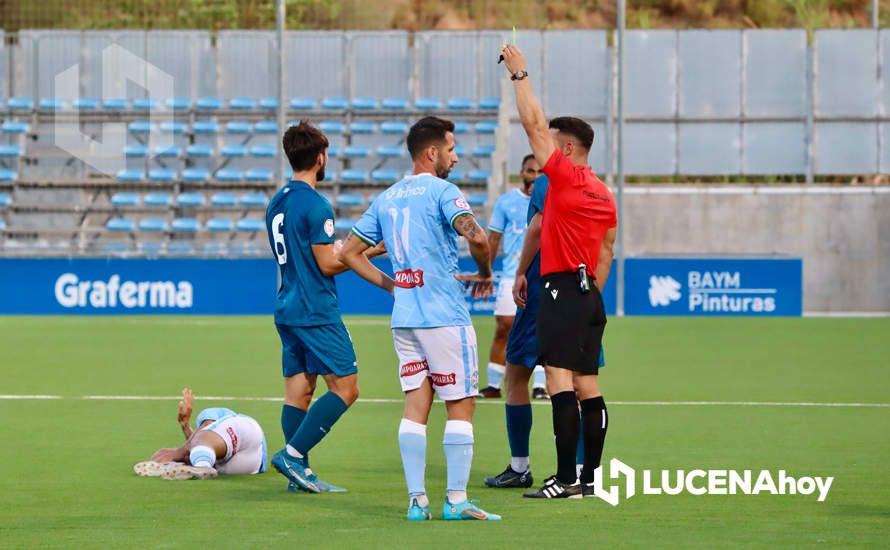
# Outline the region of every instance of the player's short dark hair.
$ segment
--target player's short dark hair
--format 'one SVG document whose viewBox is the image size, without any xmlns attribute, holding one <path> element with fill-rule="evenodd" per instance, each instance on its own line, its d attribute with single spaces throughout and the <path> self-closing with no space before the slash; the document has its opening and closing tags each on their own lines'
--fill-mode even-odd
<svg viewBox="0 0 890 550">
<path fill-rule="evenodd" d="M 289 127 L 283 135 L 282 146 L 292 168 L 295 172 L 308 170 L 314 167 L 318 157 L 329 145 L 328 139 L 318 128 L 307 122 L 301 120 L 299 124 Z"/>
<path fill-rule="evenodd" d="M 447 132 L 454 132 L 455 127 L 453 122 L 433 116 L 428 116 L 419 120 L 411 127 L 406 140 L 407 147 L 412 159 L 417 157 L 421 152 L 435 142 L 441 142 L 445 140 Z"/>
<path fill-rule="evenodd" d="M 567 134 L 575 138 L 584 149 L 588 151 L 591 149 L 594 139 L 594 130 L 587 122 L 575 117 L 564 116 L 551 119 L 549 123 L 549 128 L 558 130 L 559 132 Z"/>
<path fill-rule="evenodd" d="M 521 168 L 523 168 L 528 161 L 536 158 L 534 154 L 527 154 L 522 160 L 521 164 Z"/>
</svg>

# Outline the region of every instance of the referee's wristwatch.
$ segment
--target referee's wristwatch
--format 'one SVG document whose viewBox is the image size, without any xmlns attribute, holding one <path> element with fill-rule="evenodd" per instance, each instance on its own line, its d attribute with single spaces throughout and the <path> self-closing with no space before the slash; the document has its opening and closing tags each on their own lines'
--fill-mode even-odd
<svg viewBox="0 0 890 550">
<path fill-rule="evenodd" d="M 522 80 L 528 77 L 528 72 L 525 70 L 520 70 L 510 76 L 512 81 L 517 81 Z"/>
</svg>

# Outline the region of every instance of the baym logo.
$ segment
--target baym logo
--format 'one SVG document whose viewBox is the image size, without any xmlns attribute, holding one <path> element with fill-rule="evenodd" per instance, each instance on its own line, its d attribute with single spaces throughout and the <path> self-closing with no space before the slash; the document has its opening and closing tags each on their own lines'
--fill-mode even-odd
<svg viewBox="0 0 890 550">
<path fill-rule="evenodd" d="M 54 117 L 54 145 L 102 173 L 112 175 L 126 167 L 125 148 L 127 144 L 128 127 L 125 122 L 116 123 L 102 122 L 100 138 L 81 130 L 89 125 L 82 125 L 80 109 L 71 115 Z M 101 51 L 101 89 L 102 99 L 125 98 L 129 96 L 127 89 L 134 86 L 142 89 L 145 97 L 161 102 L 174 96 L 174 77 L 139 56 L 117 44 L 112 44 Z M 164 114 L 171 115 L 153 107 L 145 111 L 145 122 L 133 127 L 133 134 L 140 144 L 147 146 L 149 158 L 174 146 L 173 132 L 159 132 L 159 124 Z M 81 84 L 81 64 L 75 64 L 54 77 L 54 96 L 64 98 L 79 98 L 85 96 Z"/>
<path fill-rule="evenodd" d="M 740 271 L 687 271 L 688 312 L 726 313 L 741 312 L 769 313 L 776 310 L 776 288 L 742 288 Z M 652 275 L 649 279 L 649 300 L 652 307 L 666 307 L 682 298 L 682 284 L 670 275 Z"/>
<path fill-rule="evenodd" d="M 694 469 L 690 470 L 663 470 L 656 472 L 649 470 L 641 470 L 642 495 L 678 495 L 685 493 L 696 496 L 709 495 L 755 495 L 762 494 L 785 495 L 810 495 L 817 494 L 817 502 L 825 502 L 835 477 L 825 477 L 805 476 L 796 478 L 787 474 L 785 470 L 772 471 L 768 470 L 738 470 L 719 469 L 713 470 Z M 609 478 L 613 480 L 624 477 L 624 500 L 629 499 L 636 495 L 638 477 L 636 470 L 614 457 L 609 463 Z M 594 472 L 595 495 L 613 506 L 617 506 L 621 498 L 621 484 L 612 485 L 606 490 L 603 483 L 603 465 Z"/>
<path fill-rule="evenodd" d="M 681 297 L 680 289 L 682 285 L 670 276 L 660 276 L 652 275 L 649 280 L 650 285 L 648 291 L 650 303 L 652 307 L 667 306 L 674 301 L 678 301 Z"/>
</svg>

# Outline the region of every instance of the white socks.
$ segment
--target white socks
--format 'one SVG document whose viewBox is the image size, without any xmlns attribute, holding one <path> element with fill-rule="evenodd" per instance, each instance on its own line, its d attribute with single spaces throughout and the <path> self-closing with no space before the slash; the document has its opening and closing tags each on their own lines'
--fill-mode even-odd
<svg viewBox="0 0 890 550">
<path fill-rule="evenodd" d="M 515 472 L 520 473 L 524 473 L 528 470 L 529 466 L 529 457 L 511 457 L 511 469 Z"/>
</svg>

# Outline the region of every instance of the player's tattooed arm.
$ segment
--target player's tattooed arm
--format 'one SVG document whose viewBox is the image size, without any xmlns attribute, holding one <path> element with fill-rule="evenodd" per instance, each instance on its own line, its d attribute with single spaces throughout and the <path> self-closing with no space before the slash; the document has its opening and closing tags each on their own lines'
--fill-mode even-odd
<svg viewBox="0 0 890 550">
<path fill-rule="evenodd" d="M 470 252 L 478 268 L 478 272 L 470 275 L 457 274 L 455 277 L 469 287 L 472 283 L 474 297 L 483 298 L 491 294 L 493 281 L 491 267 L 491 254 L 488 239 L 484 231 L 479 225 L 473 215 L 469 213 L 465 213 L 456 217 L 453 223 L 455 230 L 468 241 Z"/>
</svg>

